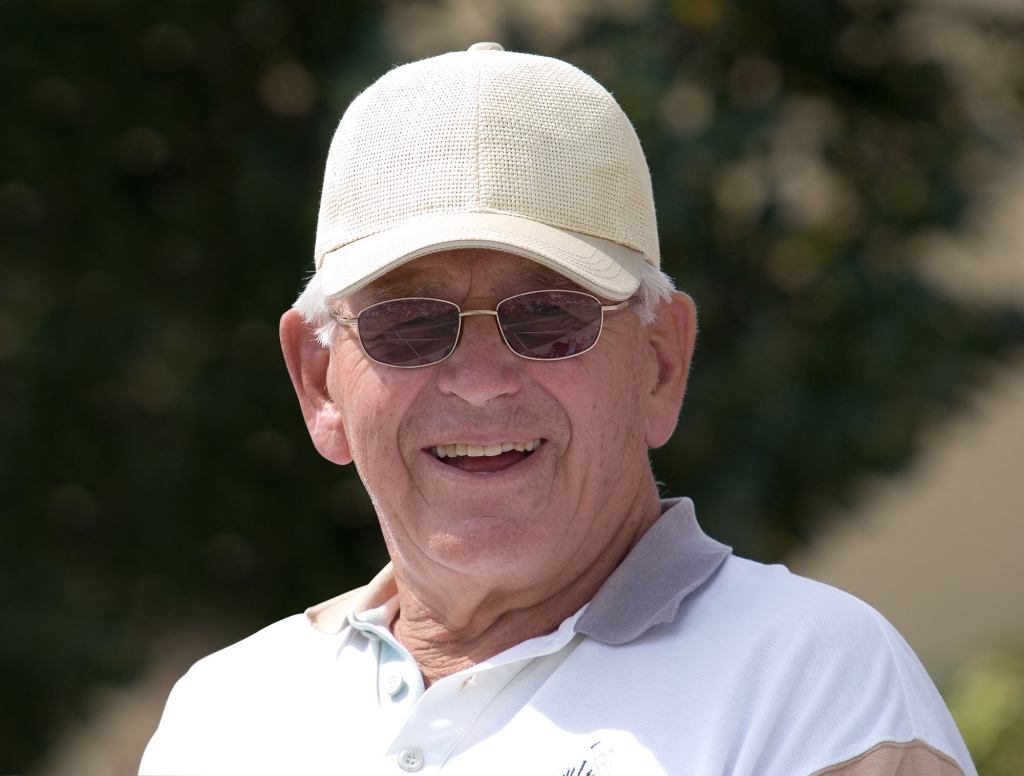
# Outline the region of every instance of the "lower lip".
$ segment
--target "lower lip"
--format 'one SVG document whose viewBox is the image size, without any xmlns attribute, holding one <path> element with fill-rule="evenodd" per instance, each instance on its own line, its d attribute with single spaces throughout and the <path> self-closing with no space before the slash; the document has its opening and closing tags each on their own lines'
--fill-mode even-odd
<svg viewBox="0 0 1024 776">
<path fill-rule="evenodd" d="M 496 473 L 521 463 L 531 456 L 532 454 L 513 450 L 505 452 L 495 456 L 464 456 L 453 459 L 447 459 L 442 462 L 466 472 L 475 474 L 484 473 Z M 447 464 L 447 460 L 454 461 Z"/>
<path fill-rule="evenodd" d="M 530 454 L 516 459 L 506 453 L 496 456 L 473 457 L 467 460 L 465 468 L 444 462 L 429 451 L 423 451 L 441 472 L 460 479 L 471 478 L 478 480 L 500 478 L 526 472 L 538 457 L 545 444 L 543 443 Z"/>
</svg>

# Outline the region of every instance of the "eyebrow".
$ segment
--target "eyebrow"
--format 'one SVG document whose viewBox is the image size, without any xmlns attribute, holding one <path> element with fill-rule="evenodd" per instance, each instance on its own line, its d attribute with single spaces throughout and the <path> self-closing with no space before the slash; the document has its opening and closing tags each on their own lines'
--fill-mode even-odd
<svg viewBox="0 0 1024 776">
<path fill-rule="evenodd" d="M 390 280 L 383 280 L 366 287 L 362 291 L 367 300 L 367 304 L 373 304 L 391 299 L 417 297 L 440 297 L 443 291 L 443 284 L 435 280 L 429 280 L 417 282 L 411 278 L 407 279 L 399 278 Z"/>
<path fill-rule="evenodd" d="M 577 289 L 581 288 L 577 284 L 567 277 L 556 271 L 540 265 L 535 265 L 526 272 L 526 279 L 532 283 L 543 284 L 548 287 L 562 289 Z"/>
<path fill-rule="evenodd" d="M 444 298 L 445 286 L 443 282 L 432 279 L 422 279 L 410 274 L 409 276 L 389 279 L 381 279 L 362 289 L 366 305 L 394 299 L 415 297 Z M 517 280 L 523 281 L 524 285 L 563 290 L 583 290 L 580 286 L 567 277 L 549 268 L 537 264 L 527 269 Z"/>
</svg>

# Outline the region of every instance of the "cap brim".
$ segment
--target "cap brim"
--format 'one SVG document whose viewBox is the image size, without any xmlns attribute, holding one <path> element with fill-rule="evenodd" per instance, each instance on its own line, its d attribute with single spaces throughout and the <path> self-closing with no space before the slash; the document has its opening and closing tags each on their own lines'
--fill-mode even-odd
<svg viewBox="0 0 1024 776">
<path fill-rule="evenodd" d="M 604 239 L 559 229 L 533 220 L 502 213 L 450 213 L 432 215 L 408 221 L 396 227 L 324 252 L 317 274 L 323 293 L 330 297 L 354 292 L 402 264 L 427 254 L 459 248 L 491 248 L 519 255 L 559 272 L 594 294 L 616 301 L 627 299 L 637 290 L 644 258 L 643 253 Z"/>
</svg>

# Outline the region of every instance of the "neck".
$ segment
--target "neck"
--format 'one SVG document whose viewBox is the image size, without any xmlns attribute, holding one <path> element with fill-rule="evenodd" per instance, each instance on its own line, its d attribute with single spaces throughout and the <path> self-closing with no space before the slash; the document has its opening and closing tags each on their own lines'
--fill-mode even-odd
<svg viewBox="0 0 1024 776">
<path fill-rule="evenodd" d="M 465 581 L 449 590 L 418 590 L 406 583 L 400 570 L 396 568 L 399 593 L 400 611 L 393 625 L 393 633 L 417 661 L 427 685 L 446 676 L 473 666 L 525 640 L 552 632 L 566 619 L 590 601 L 629 551 L 660 515 L 660 503 L 652 481 L 648 494 L 638 494 L 611 541 L 585 565 L 570 572 L 553 585 L 548 579 L 536 589 L 511 591 L 479 584 L 479 580 Z"/>
</svg>

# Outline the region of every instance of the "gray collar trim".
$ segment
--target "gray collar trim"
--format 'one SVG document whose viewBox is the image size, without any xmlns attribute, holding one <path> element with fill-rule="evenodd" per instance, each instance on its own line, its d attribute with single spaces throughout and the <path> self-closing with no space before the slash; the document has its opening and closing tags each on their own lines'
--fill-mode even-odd
<svg viewBox="0 0 1024 776">
<path fill-rule="evenodd" d="M 731 553 L 731 548 L 706 536 L 697 524 L 692 501 L 687 498 L 662 500 L 662 515 L 649 529 L 600 588 L 575 627 L 577 632 L 609 645 L 620 645 L 634 640 L 656 625 L 671 622 L 675 617 L 682 601 L 709 579 Z"/>
</svg>

